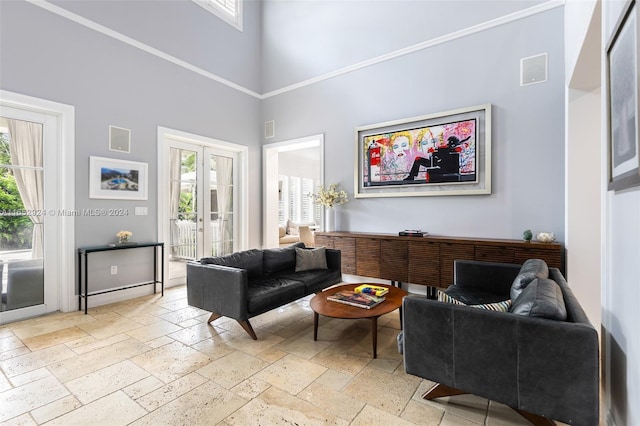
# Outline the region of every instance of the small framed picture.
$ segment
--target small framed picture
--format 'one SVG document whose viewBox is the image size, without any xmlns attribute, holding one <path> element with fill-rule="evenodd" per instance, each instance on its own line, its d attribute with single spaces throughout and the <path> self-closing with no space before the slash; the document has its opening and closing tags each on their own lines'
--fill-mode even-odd
<svg viewBox="0 0 640 426">
<path fill-rule="evenodd" d="M 90 198 L 101 199 L 148 200 L 148 164 L 146 163 L 90 156 Z"/>
</svg>

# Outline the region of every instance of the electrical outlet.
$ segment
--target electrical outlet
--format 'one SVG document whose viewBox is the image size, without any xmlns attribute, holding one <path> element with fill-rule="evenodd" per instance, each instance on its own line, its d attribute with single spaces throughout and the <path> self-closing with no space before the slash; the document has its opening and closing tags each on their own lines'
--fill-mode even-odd
<svg viewBox="0 0 640 426">
<path fill-rule="evenodd" d="M 111 266 L 111 273 L 112 275 L 117 274 L 117 266 Z"/>
</svg>

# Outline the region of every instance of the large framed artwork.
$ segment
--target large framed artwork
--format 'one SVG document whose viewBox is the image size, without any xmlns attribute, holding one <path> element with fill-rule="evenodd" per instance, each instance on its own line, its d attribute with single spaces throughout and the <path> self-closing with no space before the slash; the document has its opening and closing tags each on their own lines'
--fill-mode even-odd
<svg viewBox="0 0 640 426">
<path fill-rule="evenodd" d="M 379 197 L 468 195 L 491 194 L 491 104 L 486 104 L 406 119 L 364 126 L 356 128 L 355 142 L 356 156 L 354 193 L 356 198 Z"/>
<path fill-rule="evenodd" d="M 90 177 L 89 181 L 90 189 L 90 198 L 103 199 L 147 200 L 148 196 L 148 167 L 147 163 L 90 156 Z"/>
<path fill-rule="evenodd" d="M 640 185 L 640 151 L 638 119 L 639 104 L 638 67 L 638 10 L 635 0 L 626 3 L 624 12 L 615 27 L 606 49 L 607 59 L 607 82 L 608 142 L 608 190 L 619 190 Z"/>
</svg>

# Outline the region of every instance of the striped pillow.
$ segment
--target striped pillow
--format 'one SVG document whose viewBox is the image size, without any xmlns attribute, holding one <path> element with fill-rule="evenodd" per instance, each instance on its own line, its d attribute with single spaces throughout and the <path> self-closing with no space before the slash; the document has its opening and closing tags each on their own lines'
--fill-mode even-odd
<svg viewBox="0 0 640 426">
<path fill-rule="evenodd" d="M 472 307 L 477 308 L 499 312 L 508 312 L 510 307 L 512 303 L 511 299 L 503 301 L 493 303 L 472 305 L 468 305 L 452 297 L 446 293 L 440 290 L 437 290 L 437 300 L 441 302 L 450 303 L 460 305 L 464 305 Z"/>
</svg>

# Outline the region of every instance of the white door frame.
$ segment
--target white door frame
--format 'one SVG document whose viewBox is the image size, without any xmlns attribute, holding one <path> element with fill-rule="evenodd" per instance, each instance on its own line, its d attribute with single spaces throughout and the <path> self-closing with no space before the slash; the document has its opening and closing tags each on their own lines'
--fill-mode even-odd
<svg viewBox="0 0 640 426">
<path fill-rule="evenodd" d="M 320 183 L 324 186 L 324 134 L 320 134 L 279 142 L 263 145 L 263 228 L 263 247 L 279 247 L 278 238 L 278 176 L 279 164 L 278 153 L 313 147 L 319 147 L 320 155 Z"/>
<path fill-rule="evenodd" d="M 73 213 L 75 208 L 75 112 L 73 106 L 2 90 L 0 90 L 0 115 L 13 117 L 9 111 L 18 110 L 27 116 L 34 114 L 41 115 L 43 124 L 43 149 L 46 186 L 45 208 L 47 212 L 47 221 L 45 227 L 45 278 L 54 282 L 54 286 L 45 286 L 45 304 L 0 313 L 0 324 L 60 310 L 67 312 L 77 309 L 77 302 L 75 264 L 75 221 Z"/>
<path fill-rule="evenodd" d="M 238 250 L 245 250 L 248 246 L 248 147 L 241 145 L 169 128 L 158 126 L 157 135 L 158 157 L 158 240 L 167 243 L 170 235 L 168 217 L 169 183 L 170 157 L 169 152 L 172 142 L 193 144 L 235 153 L 237 157 L 237 172 L 238 182 L 234 182 L 238 189 L 237 211 L 234 213 L 239 215 L 237 221 L 239 227 L 235 244 Z M 169 250 L 165 250 L 165 275 L 168 286 L 182 284 L 180 283 L 170 283 L 169 278 L 169 264 L 168 260 Z"/>
</svg>

